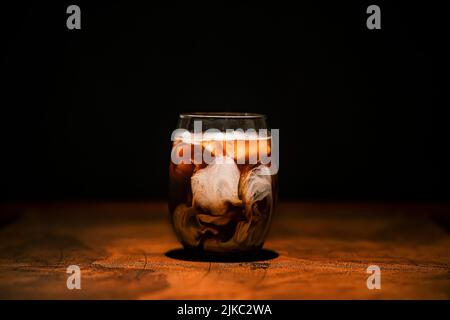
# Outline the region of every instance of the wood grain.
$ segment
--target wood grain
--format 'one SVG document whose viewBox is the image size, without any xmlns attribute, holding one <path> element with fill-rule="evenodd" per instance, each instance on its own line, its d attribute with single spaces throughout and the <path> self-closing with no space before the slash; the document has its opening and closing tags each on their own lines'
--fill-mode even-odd
<svg viewBox="0 0 450 320">
<path fill-rule="evenodd" d="M 216 262 L 206 261 L 190 261 L 182 256 L 175 258 L 169 253 L 180 247 L 169 225 L 165 203 L 93 203 L 84 204 L 29 205 L 3 207 L 2 212 L 21 212 L 16 220 L 9 218 L 0 228 L 0 299 L 450 299 L 450 234 L 442 225 L 435 222 L 435 211 L 449 214 L 446 206 L 381 205 L 363 204 L 324 204 L 286 203 L 279 205 L 270 236 L 265 246 L 276 258 L 256 261 Z M 366 268 L 372 264 L 380 266 L 382 273 L 382 290 L 368 290 L 366 286 Z M 81 290 L 68 290 L 66 286 L 66 267 L 73 264 L 79 265 L 82 271 Z"/>
</svg>

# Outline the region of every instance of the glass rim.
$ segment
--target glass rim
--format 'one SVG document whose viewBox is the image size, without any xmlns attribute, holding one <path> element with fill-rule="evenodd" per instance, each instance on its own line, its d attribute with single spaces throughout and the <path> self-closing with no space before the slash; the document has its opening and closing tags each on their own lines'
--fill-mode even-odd
<svg viewBox="0 0 450 320">
<path fill-rule="evenodd" d="M 197 118 L 223 119 L 227 119 L 231 118 L 232 119 L 266 119 L 266 115 L 258 113 L 236 112 L 190 112 L 188 113 L 182 113 L 179 115 L 180 119 Z"/>
</svg>

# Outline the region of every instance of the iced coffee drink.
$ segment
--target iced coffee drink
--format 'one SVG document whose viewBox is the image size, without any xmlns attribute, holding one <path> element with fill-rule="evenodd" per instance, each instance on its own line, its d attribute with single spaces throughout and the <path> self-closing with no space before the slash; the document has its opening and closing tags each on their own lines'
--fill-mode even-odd
<svg viewBox="0 0 450 320">
<path fill-rule="evenodd" d="M 269 230 L 273 214 L 277 190 L 277 174 L 271 162 L 272 150 L 272 138 L 270 134 L 260 135 L 259 131 L 249 128 L 234 130 L 234 128 L 224 128 L 223 123 L 231 124 L 235 121 L 223 121 L 221 115 L 217 115 L 220 129 L 209 133 L 186 131 L 174 138 L 171 152 L 169 206 L 173 227 L 178 238 L 185 248 L 202 252 L 219 254 L 253 252 L 261 248 Z M 210 127 L 214 119 L 207 118 Z"/>
</svg>

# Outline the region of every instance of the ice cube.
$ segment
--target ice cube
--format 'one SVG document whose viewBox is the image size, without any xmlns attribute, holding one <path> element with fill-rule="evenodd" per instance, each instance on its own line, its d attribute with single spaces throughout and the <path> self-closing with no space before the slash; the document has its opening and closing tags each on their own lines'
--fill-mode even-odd
<svg viewBox="0 0 450 320">
<path fill-rule="evenodd" d="M 220 242 L 215 239 L 205 241 L 204 246 L 206 250 L 221 252 L 225 252 L 229 250 L 237 250 L 241 247 L 257 247 L 261 245 L 269 229 L 273 203 L 272 186 L 272 177 L 270 174 L 270 169 L 264 165 L 260 165 L 242 173 L 239 185 L 239 194 L 245 207 L 245 220 L 237 223 L 234 235 L 231 239 L 225 242 Z"/>
<path fill-rule="evenodd" d="M 259 210 L 257 203 L 263 200 L 268 207 L 269 211 L 271 209 L 272 199 L 272 177 L 270 174 L 270 168 L 265 165 L 260 165 L 242 173 L 239 185 L 239 195 L 245 206 L 246 219 L 251 220 L 253 213 L 262 214 Z"/>
<path fill-rule="evenodd" d="M 218 216 L 223 215 L 227 212 L 229 204 L 236 206 L 243 205 L 238 196 L 238 189 L 240 176 L 240 172 L 236 164 L 232 158 L 225 156 L 223 157 L 215 157 L 208 166 L 195 172 L 191 178 L 191 186 L 193 197 L 193 206 L 200 208 L 204 211 L 213 215 Z"/>
</svg>

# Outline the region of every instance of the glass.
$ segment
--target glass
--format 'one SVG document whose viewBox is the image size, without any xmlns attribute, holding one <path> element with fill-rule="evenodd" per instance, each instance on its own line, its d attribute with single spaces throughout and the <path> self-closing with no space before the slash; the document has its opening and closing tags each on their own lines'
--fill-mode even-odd
<svg viewBox="0 0 450 320">
<path fill-rule="evenodd" d="M 173 142 L 169 172 L 169 207 L 172 226 L 179 240 L 187 250 L 214 255 L 223 255 L 249 253 L 254 253 L 261 249 L 269 231 L 277 196 L 277 172 L 270 170 L 272 166 L 271 160 L 273 149 L 271 132 L 267 128 L 266 117 L 260 114 L 242 113 L 192 113 L 180 115 L 177 128 L 172 135 Z"/>
</svg>

